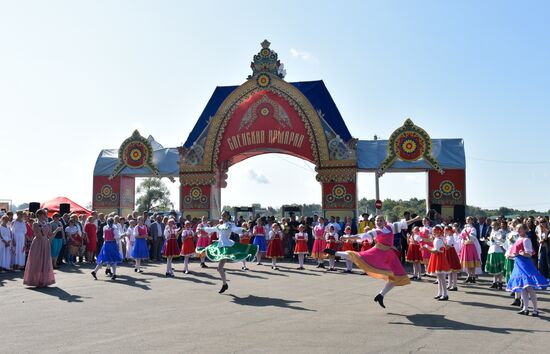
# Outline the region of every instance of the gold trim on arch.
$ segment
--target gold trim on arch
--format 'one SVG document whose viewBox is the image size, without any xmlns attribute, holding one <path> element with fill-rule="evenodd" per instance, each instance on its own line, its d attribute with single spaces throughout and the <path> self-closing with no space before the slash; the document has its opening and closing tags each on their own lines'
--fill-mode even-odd
<svg viewBox="0 0 550 354">
<path fill-rule="evenodd" d="M 309 101 L 296 87 L 273 75 L 269 75 L 271 80 L 269 84 L 265 87 L 259 87 L 255 76 L 251 78 L 237 88 L 225 99 L 212 119 L 209 125 L 203 160 L 203 164 L 193 166 L 185 164 L 181 164 L 181 174 L 193 172 L 213 172 L 217 167 L 221 140 L 228 122 L 237 108 L 246 100 L 256 93 L 263 90 L 267 90 L 285 99 L 297 112 L 301 118 L 306 128 L 312 150 L 314 161 L 317 167 L 323 167 L 327 165 L 333 165 L 329 159 L 329 155 L 328 146 L 321 121 L 316 110 Z M 339 161 L 340 163 L 346 164 L 352 161 Z"/>
</svg>

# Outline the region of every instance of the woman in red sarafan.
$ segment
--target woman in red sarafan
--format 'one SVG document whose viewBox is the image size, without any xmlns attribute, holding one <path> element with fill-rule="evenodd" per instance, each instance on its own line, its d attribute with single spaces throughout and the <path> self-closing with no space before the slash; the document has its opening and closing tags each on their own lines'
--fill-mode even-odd
<svg viewBox="0 0 550 354">
<path fill-rule="evenodd" d="M 308 241 L 308 235 L 305 231 L 304 233 L 305 227 L 302 223 L 298 227 L 298 233 L 296 233 L 294 237 L 295 241 L 295 245 L 294 254 L 298 255 L 299 267 L 296 269 L 304 270 L 304 260 L 305 256 L 309 253 L 307 241 Z"/>
<path fill-rule="evenodd" d="M 433 242 L 433 247 L 426 245 L 423 247 L 431 253 L 427 271 L 437 277 L 438 293 L 434 298 L 440 301 L 448 301 L 448 296 L 446 284 L 446 276 L 450 271 L 450 267 L 445 252 L 445 244 L 443 240 L 443 228 L 439 225 L 435 225 L 432 230 L 434 239 Z"/>
<path fill-rule="evenodd" d="M 277 270 L 279 269 L 276 264 L 278 258 L 283 258 L 284 256 L 283 248 L 282 243 L 283 234 L 277 222 L 272 224 L 272 229 L 269 234 L 270 240 L 267 249 L 266 257 L 272 259 L 272 269 Z"/>
</svg>

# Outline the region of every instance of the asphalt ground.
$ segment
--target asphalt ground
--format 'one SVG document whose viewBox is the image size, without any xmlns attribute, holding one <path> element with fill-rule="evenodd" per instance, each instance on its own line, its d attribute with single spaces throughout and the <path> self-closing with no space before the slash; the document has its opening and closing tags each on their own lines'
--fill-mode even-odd
<svg viewBox="0 0 550 354">
<path fill-rule="evenodd" d="M 143 274 L 135 273 L 130 265 L 119 267 L 119 277 L 115 282 L 106 277 L 102 270 L 98 280 L 92 280 L 91 265 L 66 266 L 56 272 L 56 284 L 48 288 L 32 289 L 22 286 L 22 272 L 0 273 L 0 352 L 4 353 L 138 353 L 440 353 L 550 353 L 550 297 L 547 292 L 538 292 L 541 314 L 539 318 L 515 314 L 519 308 L 510 306 L 512 299 L 507 292 L 489 289 L 491 279 L 483 276 L 477 284 L 459 285 L 459 292 L 451 292 L 449 302 L 439 302 L 433 299 L 437 289 L 430 278 L 394 289 L 385 297 L 386 309 L 379 307 L 372 299 L 384 285 L 382 281 L 363 275 L 356 268 L 353 274 L 324 271 L 309 263 L 304 271 L 296 270 L 297 263 L 282 262 L 278 271 L 267 265 L 249 264 L 250 271 L 242 271 L 240 263 L 228 264 L 229 290 L 223 294 L 217 294 L 222 284 L 212 262 L 209 269 L 201 269 L 196 261 L 190 264 L 191 274 L 182 274 L 183 263 L 175 262 L 176 278 L 166 278 L 164 263 L 147 263 Z"/>
</svg>

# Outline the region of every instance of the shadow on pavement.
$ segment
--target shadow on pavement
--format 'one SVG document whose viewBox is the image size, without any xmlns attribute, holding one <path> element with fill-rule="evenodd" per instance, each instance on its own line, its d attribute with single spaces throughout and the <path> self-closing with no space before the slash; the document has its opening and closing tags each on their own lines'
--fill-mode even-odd
<svg viewBox="0 0 550 354">
<path fill-rule="evenodd" d="M 125 285 L 127 286 L 139 288 L 145 290 L 151 290 L 151 288 L 146 284 L 150 283 L 149 279 L 144 279 L 131 277 L 117 274 L 117 276 L 116 280 L 108 280 L 110 279 L 104 280 L 115 284 Z M 142 283 L 144 284 L 139 284 Z"/>
<path fill-rule="evenodd" d="M 22 271 L 18 272 L 12 271 L 8 272 L 4 272 L 0 273 L 0 287 L 2 287 L 9 281 L 16 281 L 23 278 L 24 272 Z"/>
<path fill-rule="evenodd" d="M 60 287 L 45 287 L 41 288 L 32 288 L 32 290 L 51 296 L 56 297 L 63 301 L 70 302 L 83 302 L 84 297 L 77 295 L 70 294 L 64 290 L 59 288 Z"/>
<path fill-rule="evenodd" d="M 391 315 L 404 317 L 411 323 L 397 322 L 389 322 L 389 324 L 412 325 L 412 326 L 421 327 L 432 330 L 455 330 L 478 331 L 487 331 L 492 333 L 505 334 L 509 334 L 513 332 L 525 333 L 544 332 L 549 332 L 547 331 L 529 330 L 518 328 L 506 328 L 494 327 L 480 326 L 461 322 L 447 319 L 444 315 L 430 314 L 400 315 L 401 314 L 388 313 Z"/>
<path fill-rule="evenodd" d="M 250 273 L 252 271 L 244 271 L 232 270 L 226 269 L 226 272 L 232 275 L 236 275 L 245 277 L 249 278 L 262 279 L 269 279 L 266 277 L 261 276 L 257 275 L 254 275 Z M 256 273 L 256 271 L 252 272 L 255 273 Z"/>
<path fill-rule="evenodd" d="M 303 307 L 293 305 L 291 304 L 297 303 L 301 303 L 301 301 L 288 300 L 282 299 L 249 295 L 246 297 L 242 297 L 242 298 L 232 294 L 228 295 L 232 297 L 232 302 L 239 305 L 245 306 L 262 307 L 266 307 L 270 306 L 290 309 L 294 310 L 315 312 L 315 310 L 308 309 Z"/>
</svg>

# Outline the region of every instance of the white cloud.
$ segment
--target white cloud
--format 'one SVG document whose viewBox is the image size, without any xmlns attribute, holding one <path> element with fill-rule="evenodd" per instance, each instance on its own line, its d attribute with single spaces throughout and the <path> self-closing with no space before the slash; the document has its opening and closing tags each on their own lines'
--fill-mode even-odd
<svg viewBox="0 0 550 354">
<path fill-rule="evenodd" d="M 257 183 L 264 184 L 269 184 L 270 182 L 268 178 L 263 174 L 261 173 L 257 173 L 257 172 L 253 170 L 249 170 L 248 176 L 250 180 L 256 181 Z"/>
<path fill-rule="evenodd" d="M 290 52 L 293 57 L 296 57 L 304 60 L 308 60 L 313 59 L 313 57 L 312 53 L 305 51 L 299 50 L 291 47 Z"/>
</svg>

